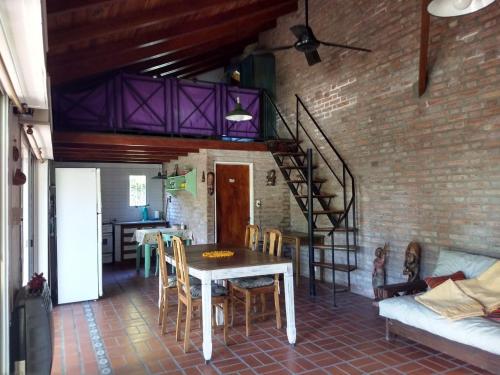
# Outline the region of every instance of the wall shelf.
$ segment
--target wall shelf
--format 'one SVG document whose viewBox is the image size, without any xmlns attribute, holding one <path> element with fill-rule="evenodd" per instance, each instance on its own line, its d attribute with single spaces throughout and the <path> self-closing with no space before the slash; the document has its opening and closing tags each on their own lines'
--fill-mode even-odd
<svg viewBox="0 0 500 375">
<path fill-rule="evenodd" d="M 184 175 L 167 177 L 166 182 L 166 192 L 167 192 L 175 196 L 179 191 L 187 191 L 191 193 L 195 198 L 197 195 L 197 179 L 196 177 L 197 175 L 195 167 L 194 169 Z"/>
</svg>

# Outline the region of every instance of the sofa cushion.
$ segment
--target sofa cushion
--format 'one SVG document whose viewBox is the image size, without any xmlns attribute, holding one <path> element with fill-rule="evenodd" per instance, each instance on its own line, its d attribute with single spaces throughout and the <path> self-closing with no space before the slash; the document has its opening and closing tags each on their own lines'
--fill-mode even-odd
<svg viewBox="0 0 500 375">
<path fill-rule="evenodd" d="M 498 259 L 480 255 L 476 255 L 464 252 L 457 251 L 441 250 L 438 259 L 436 266 L 431 276 L 438 276 L 449 275 L 459 271 L 463 271 L 467 279 L 475 278 L 492 266 Z"/>
<path fill-rule="evenodd" d="M 425 282 L 426 282 L 428 287 L 432 289 L 436 287 L 444 282 L 449 279 L 454 280 L 452 281 L 463 280 L 465 279 L 465 275 L 461 270 L 450 275 L 442 276 L 429 277 L 425 278 Z"/>
<path fill-rule="evenodd" d="M 500 355 L 500 323 L 483 317 L 472 317 L 454 321 L 445 318 L 435 313 L 415 300 L 414 296 L 401 296 L 387 299 L 379 302 L 380 315 L 387 318 L 393 319 L 405 324 L 463 344 L 472 346 L 495 354 Z"/>
</svg>

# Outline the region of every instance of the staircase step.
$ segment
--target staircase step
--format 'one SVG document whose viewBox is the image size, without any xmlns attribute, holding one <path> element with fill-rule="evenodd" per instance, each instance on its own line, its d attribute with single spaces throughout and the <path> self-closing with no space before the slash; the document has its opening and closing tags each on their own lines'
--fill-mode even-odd
<svg viewBox="0 0 500 375">
<path fill-rule="evenodd" d="M 276 156 L 286 157 L 288 156 L 293 157 L 291 156 L 299 157 L 303 157 L 307 156 L 303 153 L 301 152 L 273 152 L 273 155 Z"/>
<path fill-rule="evenodd" d="M 318 195 L 313 195 L 313 198 L 335 198 L 336 196 L 336 194 L 316 194 Z M 298 195 L 293 195 L 297 198 L 308 198 L 308 195 L 306 194 L 296 194 Z"/>
<path fill-rule="evenodd" d="M 333 231 L 338 232 L 346 232 L 346 231 L 350 232 L 354 232 L 358 230 L 356 227 L 356 229 L 351 227 L 347 228 L 341 227 L 334 228 L 336 227 L 317 227 L 319 228 L 315 228 L 314 231 L 319 232 L 329 232 Z"/>
<path fill-rule="evenodd" d="M 338 214 L 343 214 L 344 212 L 344 210 L 316 210 L 318 211 L 313 211 L 313 214 L 316 215 L 321 215 Z M 302 212 L 306 213 L 309 211 L 305 210 Z"/>
<path fill-rule="evenodd" d="M 331 250 L 331 245 L 314 245 L 313 248 L 321 250 Z M 334 245 L 334 250 L 337 251 L 347 251 L 347 246 L 345 245 Z M 350 245 L 349 248 L 349 252 L 353 252 L 358 250 L 359 248 L 358 246 Z"/>
<path fill-rule="evenodd" d="M 342 264 L 336 263 L 336 264 L 321 262 L 313 262 L 313 265 L 318 267 L 331 269 L 335 269 L 336 271 L 345 272 L 350 272 L 355 270 L 357 266 L 352 265 Z"/>
<path fill-rule="evenodd" d="M 307 181 L 305 180 L 286 180 L 287 182 L 292 183 L 307 183 Z M 313 183 L 324 183 L 328 180 L 324 179 L 315 179 L 314 178 Z"/>
<path fill-rule="evenodd" d="M 281 169 L 300 170 L 305 170 L 307 169 L 307 165 L 303 165 L 305 166 L 280 166 Z M 313 165 L 312 167 L 313 169 L 317 169 L 319 167 Z"/>
</svg>

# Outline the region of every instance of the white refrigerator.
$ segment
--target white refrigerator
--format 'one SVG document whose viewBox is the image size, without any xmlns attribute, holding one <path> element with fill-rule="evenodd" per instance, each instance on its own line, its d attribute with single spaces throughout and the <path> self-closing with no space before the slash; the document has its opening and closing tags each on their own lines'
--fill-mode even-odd
<svg viewBox="0 0 500 375">
<path fill-rule="evenodd" d="M 57 275 L 58 303 L 60 304 L 99 299 L 102 294 L 102 226 L 100 168 L 55 168 L 56 197 L 57 259 Z"/>
</svg>

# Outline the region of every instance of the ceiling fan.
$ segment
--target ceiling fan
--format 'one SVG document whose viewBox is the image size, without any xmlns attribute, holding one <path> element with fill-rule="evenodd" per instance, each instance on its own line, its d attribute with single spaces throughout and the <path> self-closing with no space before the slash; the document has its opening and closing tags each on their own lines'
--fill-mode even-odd
<svg viewBox="0 0 500 375">
<path fill-rule="evenodd" d="M 308 0 L 305 0 L 305 25 L 301 24 L 295 25 L 290 28 L 291 31 L 298 40 L 292 45 L 281 46 L 267 49 L 255 50 L 252 54 L 256 55 L 286 50 L 294 48 L 298 51 L 304 53 L 308 64 L 310 66 L 322 61 L 317 50 L 320 45 L 324 45 L 330 47 L 342 48 L 365 52 L 371 52 L 371 50 L 354 46 L 340 44 L 336 43 L 326 42 L 317 39 L 309 26 L 308 13 Z"/>
</svg>

